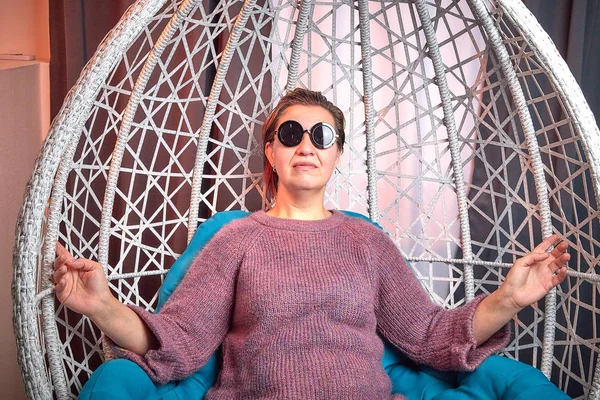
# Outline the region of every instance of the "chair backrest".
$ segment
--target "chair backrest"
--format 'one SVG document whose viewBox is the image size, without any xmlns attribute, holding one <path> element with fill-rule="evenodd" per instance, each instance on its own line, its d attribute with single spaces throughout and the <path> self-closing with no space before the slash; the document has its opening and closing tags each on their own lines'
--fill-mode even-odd
<svg viewBox="0 0 600 400">
<path fill-rule="evenodd" d="M 286 89 L 302 86 L 321 91 L 346 113 L 347 142 L 343 158 L 326 195 L 326 205 L 367 214 L 392 235 L 434 301 L 446 307 L 457 307 L 477 293 L 495 290 L 513 261 L 553 231 L 565 235 L 573 250 L 568 279 L 536 307 L 526 309 L 514 320 L 515 335 L 504 354 L 535 365 L 571 396 L 598 398 L 595 368 L 597 355 L 596 266 L 599 254 L 597 195 L 600 184 L 600 133 L 578 87 L 546 34 L 518 0 L 487 2 L 480 0 L 451 1 L 262 1 L 138 0 L 98 48 L 55 119 L 34 170 L 19 219 L 14 258 L 14 312 L 20 362 L 29 398 L 73 398 L 102 358 L 100 332 L 86 319 L 55 303 L 49 281 L 56 239 L 66 242 L 73 255 L 97 259 L 104 265 L 112 289 L 123 302 L 154 309 L 162 277 L 183 250 L 198 224 L 219 210 L 255 210 L 268 205 L 261 184 L 262 161 L 260 131 L 265 117 Z"/>
</svg>

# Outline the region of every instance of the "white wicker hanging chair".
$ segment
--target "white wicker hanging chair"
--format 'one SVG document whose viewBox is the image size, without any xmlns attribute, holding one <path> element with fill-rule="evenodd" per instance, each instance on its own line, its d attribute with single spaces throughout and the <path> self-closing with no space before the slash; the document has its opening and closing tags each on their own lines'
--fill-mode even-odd
<svg viewBox="0 0 600 400">
<path fill-rule="evenodd" d="M 567 280 L 536 307 L 528 308 L 515 318 L 513 339 L 503 354 L 537 366 L 571 397 L 600 399 L 600 371 L 595 370 L 598 353 L 597 265 L 600 254 L 598 197 L 600 184 L 600 133 L 579 88 L 550 40 L 519 0 L 471 0 L 323 1 L 319 2 L 138 0 L 99 46 L 55 119 L 34 170 L 20 214 L 14 256 L 14 319 L 20 365 L 30 399 L 73 398 L 103 358 L 99 330 L 88 320 L 56 303 L 49 280 L 56 241 L 66 242 L 74 256 L 94 258 L 104 265 L 112 289 L 123 302 L 153 309 L 162 279 L 200 223 L 217 211 L 232 209 L 256 210 L 266 205 L 261 186 L 262 160 L 260 138 L 261 123 L 285 90 L 298 86 L 320 90 L 346 113 L 347 142 L 343 158 L 326 197 L 327 206 L 362 212 L 381 224 L 398 244 L 434 301 L 446 307 L 458 306 L 478 292 L 495 290 L 513 261 L 553 231 L 566 235 L 573 250 Z M 475 227 L 486 234 L 474 237 Z"/>
</svg>

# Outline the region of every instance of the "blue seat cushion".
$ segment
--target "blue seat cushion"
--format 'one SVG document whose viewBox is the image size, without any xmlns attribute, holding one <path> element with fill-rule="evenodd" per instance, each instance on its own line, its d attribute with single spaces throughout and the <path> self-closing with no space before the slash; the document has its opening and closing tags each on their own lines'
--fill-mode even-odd
<svg viewBox="0 0 600 400">
<path fill-rule="evenodd" d="M 404 394 L 408 399 L 432 400 L 459 399 L 523 399 L 531 398 L 534 392 L 539 399 L 543 395 L 546 400 L 570 398 L 544 377 L 537 369 L 517 361 L 497 356 L 490 357 L 475 372 L 440 372 L 428 367 L 417 365 L 383 339 L 384 343 L 383 367 L 392 380 L 392 392 Z M 189 377 L 179 381 L 161 385 L 154 384 L 139 366 L 129 360 L 114 360 L 103 364 L 94 372 L 80 393 L 79 399 L 89 400 L 112 399 L 122 400 L 139 399 L 202 399 L 208 390 L 216 381 L 220 367 L 220 350 L 216 350 L 206 365 Z M 159 292 L 157 311 L 161 308 L 184 276 L 196 256 L 214 235 L 225 225 L 234 220 L 248 216 L 249 212 L 239 211 L 218 212 L 200 226 L 186 249 L 170 269 Z M 344 211 L 345 214 L 372 222 L 366 217 L 357 213 Z"/>
</svg>

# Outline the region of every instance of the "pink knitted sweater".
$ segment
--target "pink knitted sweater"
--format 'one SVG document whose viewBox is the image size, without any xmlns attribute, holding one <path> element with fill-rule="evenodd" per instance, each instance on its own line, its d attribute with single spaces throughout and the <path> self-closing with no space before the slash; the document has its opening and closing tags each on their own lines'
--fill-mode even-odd
<svg viewBox="0 0 600 400">
<path fill-rule="evenodd" d="M 314 221 L 303 221 L 275 218 L 261 211 L 228 224 L 217 233 L 196 259 L 187 274 L 159 313 L 155 314 L 133 307 L 157 337 L 161 346 L 142 357 L 124 350 L 117 353 L 138 363 L 154 381 L 162 383 L 183 378 L 201 367 L 222 342 L 223 366 L 215 386 L 206 394 L 206 399 L 390 399 L 403 397 L 391 394 L 391 383 L 381 364 L 383 346 L 377 331 L 416 362 L 430 365 L 438 369 L 474 370 L 486 357 L 504 346 L 510 334 L 507 326 L 481 346 L 476 346 L 472 331 L 472 318 L 480 297 L 462 307 L 448 311 L 434 305 L 415 278 L 393 242 L 379 229 L 365 221 L 335 211 L 328 219 Z"/>
</svg>

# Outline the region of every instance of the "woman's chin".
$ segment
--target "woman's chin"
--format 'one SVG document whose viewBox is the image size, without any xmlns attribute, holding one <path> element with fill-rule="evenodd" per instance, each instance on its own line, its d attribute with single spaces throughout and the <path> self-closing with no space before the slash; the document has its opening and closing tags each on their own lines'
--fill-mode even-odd
<svg viewBox="0 0 600 400">
<path fill-rule="evenodd" d="M 317 193 L 325 189 L 326 183 L 318 182 L 313 181 L 315 180 L 308 180 L 304 181 L 299 181 L 294 183 L 294 184 L 289 186 L 290 192 L 302 193 L 313 192 Z"/>
</svg>

